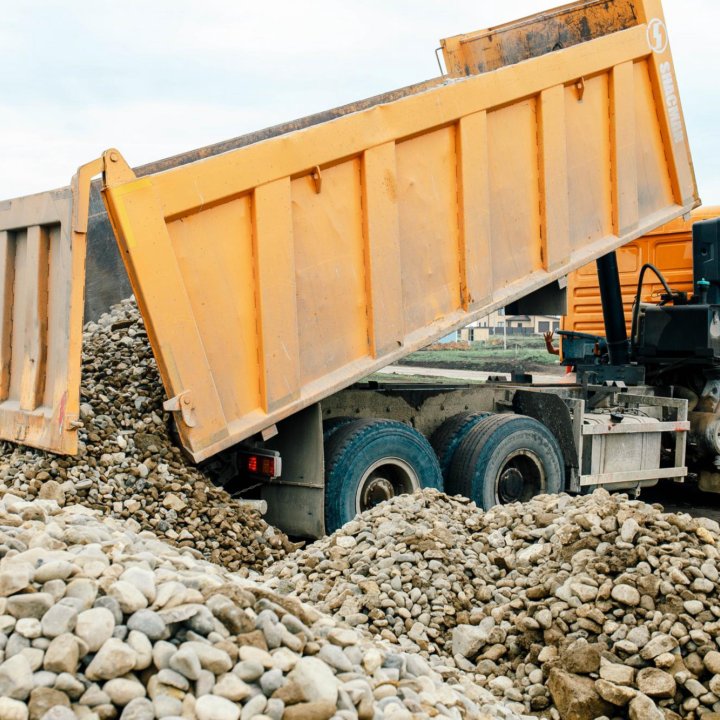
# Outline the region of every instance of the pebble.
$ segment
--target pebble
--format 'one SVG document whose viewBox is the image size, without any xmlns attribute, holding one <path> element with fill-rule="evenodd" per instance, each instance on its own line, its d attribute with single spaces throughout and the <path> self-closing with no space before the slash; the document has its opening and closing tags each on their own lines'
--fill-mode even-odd
<svg viewBox="0 0 720 720">
<path fill-rule="evenodd" d="M 428 491 L 396 498 L 362 515 L 334 534 L 288 555 L 294 546 L 255 513 L 240 506 L 185 459 L 168 435 L 162 387 L 135 304 L 129 300 L 85 329 L 80 444 L 76 458 L 60 458 L 22 447 L 9 447 L 0 457 L 0 691 L 10 716 L 47 689 L 70 698 L 72 716 L 148 720 L 156 715 L 179 716 L 223 716 L 250 720 L 249 712 L 280 720 L 296 717 L 403 718 L 430 712 L 455 718 L 485 714 L 510 720 L 524 713 L 560 718 L 563 699 L 581 697 L 595 715 L 660 718 L 664 711 L 708 716 L 716 711 L 720 686 L 717 657 L 720 616 L 717 522 L 663 513 L 661 508 L 600 490 L 584 497 L 547 496 L 482 512 L 469 501 Z"/>
<path fill-rule="evenodd" d="M 240 710 L 236 704 L 224 698 L 213 695 L 205 695 L 197 699 L 195 706 L 195 714 L 199 720 L 237 720 L 240 716 Z"/>
<path fill-rule="evenodd" d="M 89 652 L 97 652 L 100 648 L 112 635 L 115 625 L 115 617 L 107 608 L 101 607 L 97 607 L 83 611 L 78 615 L 75 627 L 75 635 L 79 638 L 87 645 Z"/>
</svg>

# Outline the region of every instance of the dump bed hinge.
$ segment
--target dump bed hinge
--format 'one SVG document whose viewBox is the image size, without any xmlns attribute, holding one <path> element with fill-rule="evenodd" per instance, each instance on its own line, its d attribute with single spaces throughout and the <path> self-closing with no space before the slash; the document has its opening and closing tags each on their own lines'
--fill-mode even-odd
<svg viewBox="0 0 720 720">
<path fill-rule="evenodd" d="M 183 422 L 189 427 L 195 427 L 197 423 L 195 418 L 194 405 L 190 391 L 185 391 L 163 402 L 163 409 L 170 412 L 180 412 Z"/>
</svg>

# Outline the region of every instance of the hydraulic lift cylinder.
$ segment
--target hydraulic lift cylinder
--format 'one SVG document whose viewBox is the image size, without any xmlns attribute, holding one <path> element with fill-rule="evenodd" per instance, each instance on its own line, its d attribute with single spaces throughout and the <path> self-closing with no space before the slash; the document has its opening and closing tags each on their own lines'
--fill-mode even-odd
<svg viewBox="0 0 720 720">
<path fill-rule="evenodd" d="M 629 348 L 616 255 L 614 251 L 597 259 L 596 263 L 608 351 L 611 365 L 623 365 L 629 363 Z"/>
</svg>

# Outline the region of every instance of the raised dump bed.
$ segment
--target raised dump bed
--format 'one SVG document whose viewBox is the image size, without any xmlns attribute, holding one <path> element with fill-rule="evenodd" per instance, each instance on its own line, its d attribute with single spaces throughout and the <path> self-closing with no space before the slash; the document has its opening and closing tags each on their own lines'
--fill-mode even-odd
<svg viewBox="0 0 720 720">
<path fill-rule="evenodd" d="M 594 37 L 554 52 L 555 43 L 522 62 L 430 87 L 410 88 L 405 97 L 184 166 L 136 178 L 116 150 L 105 154 L 104 196 L 168 391 L 178 408 L 180 433 L 185 446 L 197 461 L 250 436 L 484 314 L 564 276 L 569 271 L 690 210 L 698 203 L 684 130 L 676 133 L 667 109 L 677 103 L 670 57 L 658 2 L 602 3 L 617 8 L 632 6 L 634 17 L 613 26 L 611 15 Z M 583 13 L 585 2 L 567 7 L 567 13 Z M 649 25 L 654 23 L 663 38 L 659 46 Z"/>
<path fill-rule="evenodd" d="M 277 434 L 295 439 L 289 452 L 316 453 L 282 475 L 288 486 L 310 483 L 322 495 L 322 436 L 302 425 L 301 409 L 318 419 L 319 401 L 466 324 L 562 278 L 572 271 L 696 207 L 698 200 L 661 7 L 657 0 L 583 1 L 506 26 L 444 42 L 448 76 L 132 171 L 116 149 L 80 170 L 75 196 L 61 190 L 58 215 L 20 211 L 34 206 L 25 198 L 0 205 L 3 376 L 0 421 L 1 437 L 61 452 L 76 450 L 79 344 L 86 238 L 91 258 L 103 257 L 114 235 L 144 319 L 184 448 L 197 462 L 251 437 L 260 442 Z M 94 199 L 88 217 L 89 176 L 102 173 L 102 196 L 111 224 Z M 92 272 L 87 294 L 104 291 Z M 14 278 L 33 277 L 32 293 Z"/>
</svg>

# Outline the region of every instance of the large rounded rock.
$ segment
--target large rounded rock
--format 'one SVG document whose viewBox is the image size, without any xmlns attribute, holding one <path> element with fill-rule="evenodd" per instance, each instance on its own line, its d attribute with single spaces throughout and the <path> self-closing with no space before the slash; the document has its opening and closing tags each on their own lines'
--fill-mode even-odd
<svg viewBox="0 0 720 720">
<path fill-rule="evenodd" d="M 125 678 L 118 677 L 107 681 L 103 686 L 103 690 L 108 696 L 113 704 L 123 707 L 136 698 L 142 698 L 146 696 L 146 688 L 137 680 L 129 677 Z"/>
<path fill-rule="evenodd" d="M 33 687 L 32 676 L 32 669 L 28 660 L 23 654 L 17 654 L 0 664 L 0 697 L 5 697 L 17 700 L 25 700 L 29 695 Z"/>
<path fill-rule="evenodd" d="M 636 679 L 636 683 L 639 690 L 650 697 L 655 698 L 661 698 L 672 697 L 675 693 L 676 687 L 676 683 L 672 675 L 662 670 L 655 668 L 643 668 L 638 673 Z"/>
<path fill-rule="evenodd" d="M 149 609 L 143 609 L 137 611 L 130 616 L 126 624 L 130 630 L 135 630 L 142 633 L 148 637 L 152 642 L 163 638 L 166 630 L 166 626 L 165 622 L 159 614 Z"/>
<path fill-rule="evenodd" d="M 51 688 L 43 687 L 33 689 L 30 695 L 28 706 L 30 716 L 30 720 L 38 720 L 44 716 L 51 708 L 58 706 L 70 707 L 70 701 L 67 695 L 60 691 Z"/>
<path fill-rule="evenodd" d="M 54 673 L 74 673 L 78 667 L 79 659 L 79 650 L 77 638 L 71 634 L 67 633 L 58 636 L 51 641 L 44 655 L 44 669 Z"/>
<path fill-rule="evenodd" d="M 31 593 L 33 594 L 14 595 L 7 599 L 6 612 L 13 617 L 18 618 L 33 618 L 40 619 L 54 605 L 54 597 L 48 593 L 43 592 Z"/>
<path fill-rule="evenodd" d="M 629 585 L 620 583 L 612 588 L 611 595 L 613 599 L 625 605 L 634 607 L 640 604 L 640 594 L 637 589 Z"/>
<path fill-rule="evenodd" d="M 602 716 L 612 717 L 614 708 L 612 704 L 603 699 L 597 691 L 593 680 L 582 676 L 569 673 L 556 667 L 551 670 L 548 682 L 548 687 L 554 702 L 562 718 L 577 720 L 589 720 Z"/>
<path fill-rule="evenodd" d="M 665 715 L 657 706 L 653 700 L 646 695 L 639 693 L 634 699 L 630 701 L 628 708 L 628 714 L 629 720 L 665 720 Z"/>
<path fill-rule="evenodd" d="M 16 563 L 12 569 L 3 570 L 0 574 L 0 597 L 6 597 L 22 591 L 30 585 L 32 577 L 32 571 L 29 565 L 22 563 Z"/>
<path fill-rule="evenodd" d="M 106 608 L 100 607 L 96 607 L 83 611 L 78 615 L 74 632 L 79 638 L 85 642 L 88 648 L 89 652 L 97 652 L 108 639 L 112 636 L 115 625 L 115 619 L 112 612 Z"/>
<path fill-rule="evenodd" d="M 296 683 L 302 690 L 304 698 L 307 702 L 325 701 L 335 704 L 337 700 L 338 690 L 338 681 L 330 667 L 322 661 L 313 657 L 304 657 L 299 659 L 295 666 L 288 676 L 288 681 Z"/>
<path fill-rule="evenodd" d="M 561 663 L 565 670 L 571 673 L 580 674 L 588 674 L 597 672 L 600 666 L 600 649 L 595 645 L 590 644 L 584 639 L 578 639 L 565 648 L 561 653 L 560 658 Z"/>
<path fill-rule="evenodd" d="M 205 695 L 197 699 L 195 706 L 195 713 L 198 720 L 237 720 L 240 716 L 240 709 L 236 704 L 224 698 L 213 695 Z"/>
<path fill-rule="evenodd" d="M 146 698 L 137 698 L 129 702 L 124 708 L 120 716 L 121 720 L 155 720 L 155 709 L 152 702 Z"/>
<path fill-rule="evenodd" d="M 86 677 L 90 680 L 108 680 L 125 675 L 134 668 L 136 660 L 136 654 L 128 645 L 116 638 L 109 638 L 101 647 L 85 671 Z"/>
<path fill-rule="evenodd" d="M 617 685 L 601 678 L 595 681 L 595 689 L 602 698 L 614 705 L 622 707 L 628 704 L 638 693 L 635 689 L 620 685 Z"/>
<path fill-rule="evenodd" d="M 0 717 L 4 720 L 28 720 L 29 715 L 27 705 L 23 702 L 7 697 L 0 697 Z"/>
</svg>

